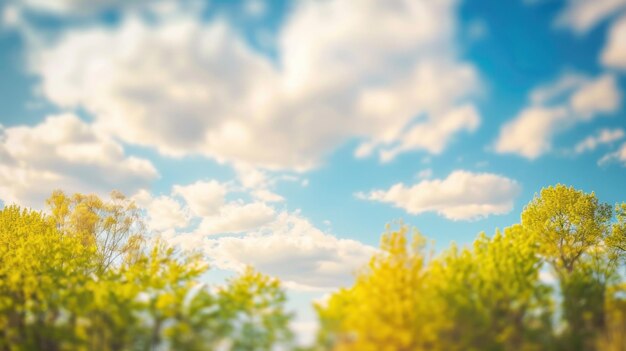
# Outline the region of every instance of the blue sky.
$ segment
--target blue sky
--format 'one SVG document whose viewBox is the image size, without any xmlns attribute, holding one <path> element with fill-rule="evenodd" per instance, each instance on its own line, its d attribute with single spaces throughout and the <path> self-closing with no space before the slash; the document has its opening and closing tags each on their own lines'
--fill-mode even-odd
<svg viewBox="0 0 626 351">
<path fill-rule="evenodd" d="M 152 230 L 176 245 L 205 250 L 219 279 L 249 264 L 286 282 L 303 330 L 311 327 L 313 316 L 304 306 L 336 287 L 349 284 L 353 273 L 370 255 L 386 223 L 399 219 L 420 229 L 442 249 L 453 241 L 468 245 L 481 230 L 489 233 L 517 222 L 522 208 L 540 188 L 560 182 L 597 193 L 602 201 L 615 203 L 626 199 L 624 180 L 626 161 L 626 0 L 510 0 L 285 1 L 75 1 L 5 0 L 0 6 L 0 201 L 39 208 L 53 188 L 105 195 L 115 188 L 123 191 L 144 208 Z"/>
</svg>

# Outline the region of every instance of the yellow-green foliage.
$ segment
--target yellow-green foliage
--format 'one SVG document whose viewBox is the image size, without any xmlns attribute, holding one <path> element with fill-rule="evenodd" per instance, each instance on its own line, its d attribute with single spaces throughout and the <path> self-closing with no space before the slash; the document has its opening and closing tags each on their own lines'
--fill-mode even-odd
<svg viewBox="0 0 626 351">
<path fill-rule="evenodd" d="M 283 340 L 288 340 L 293 336 L 288 328 L 289 314 L 285 312 L 283 305 L 286 301 L 286 296 L 278 280 L 270 278 L 248 268 L 243 274 L 229 281 L 226 287 L 219 290 L 220 307 L 225 315 L 225 319 L 234 321 L 234 327 L 229 329 L 230 339 L 229 350 L 269 350 L 275 344 Z"/>
<path fill-rule="evenodd" d="M 51 216 L 10 206 L 0 211 L 0 350 L 209 350 L 231 345 L 240 350 L 269 350 L 280 344 L 289 345 L 291 335 L 287 327 L 290 316 L 284 310 L 285 297 L 278 282 L 251 270 L 224 286 L 211 288 L 200 283 L 201 276 L 208 269 L 200 256 L 179 254 L 160 242 L 143 248 L 133 238 L 137 233 L 132 230 L 138 227 L 134 205 L 128 201 L 122 206 L 115 202 L 124 198 L 114 197 L 113 202 L 106 202 L 94 196 L 75 195 L 72 199 L 56 191 L 49 201 L 52 209 Z"/>
<path fill-rule="evenodd" d="M 612 213 L 611 207 L 607 204 L 600 204 L 594 193 L 587 194 L 574 188 L 561 185 L 545 188 L 527 205 L 522 214 L 522 225 L 533 234 L 543 256 L 549 260 L 560 275 L 572 272 L 578 260 L 582 258 L 587 251 L 601 243 L 608 235 Z"/>
<path fill-rule="evenodd" d="M 374 256 L 366 269 L 359 274 L 353 286 L 334 293 L 324 302 L 316 306 L 320 321 L 317 348 L 323 350 L 476 350 L 581 350 L 626 350 L 626 331 L 623 278 L 618 272 L 624 268 L 625 248 L 626 204 L 618 205 L 615 214 L 609 205 L 600 203 L 593 193 L 589 194 L 560 185 L 542 190 L 523 211 L 520 224 L 514 225 L 490 237 L 482 233 L 469 248 L 458 248 L 454 245 L 435 257 L 426 257 L 423 238 L 418 235 L 409 240 L 406 226 L 383 234 L 380 252 Z"/>
<path fill-rule="evenodd" d="M 52 349 L 51 343 L 55 340 L 61 340 L 71 326 L 72 320 L 58 327 L 54 324 L 59 320 L 68 318 L 67 314 L 81 312 L 82 303 L 85 297 L 81 292 L 91 279 L 90 275 L 96 270 L 93 260 L 95 247 L 83 245 L 77 236 L 60 234 L 52 220 L 38 213 L 11 206 L 0 210 L 0 349 Z"/>
<path fill-rule="evenodd" d="M 420 349 L 428 342 L 425 338 L 430 323 L 424 314 L 426 305 L 423 301 L 425 260 L 423 255 L 424 241 L 416 232 L 410 245 L 407 242 L 407 229 L 404 225 L 399 231 L 390 231 L 383 235 L 380 252 L 372 258 L 367 268 L 358 276 L 354 287 L 342 290 L 331 296 L 325 307 L 317 305 L 322 327 L 320 342 L 326 346 L 335 345 L 337 350 L 409 350 Z"/>
<path fill-rule="evenodd" d="M 390 226 L 382 237 L 380 249 L 357 275 L 354 285 L 331 294 L 325 301 L 315 306 L 321 324 L 314 349 L 372 351 L 501 351 L 626 351 L 626 204 L 618 204 L 614 209 L 590 194 L 563 185 L 543 189 L 523 210 L 520 222 L 490 236 L 481 233 L 471 246 L 460 248 L 454 245 L 435 256 L 422 235 L 402 224 L 394 230 Z M 116 192 L 108 202 L 90 194 L 69 196 L 56 191 L 48 201 L 50 215 L 9 206 L 0 211 L 0 350 L 268 350 L 293 348 L 290 315 L 285 309 L 286 296 L 278 281 L 250 269 L 217 287 L 200 283 L 208 268 L 200 255 L 178 253 L 163 243 L 147 240 L 140 212 L 131 201 Z"/>
</svg>

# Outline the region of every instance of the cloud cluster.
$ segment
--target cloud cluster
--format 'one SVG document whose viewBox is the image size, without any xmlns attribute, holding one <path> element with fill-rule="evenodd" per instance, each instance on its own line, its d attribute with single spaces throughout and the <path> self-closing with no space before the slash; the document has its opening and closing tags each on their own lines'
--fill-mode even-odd
<svg viewBox="0 0 626 351">
<path fill-rule="evenodd" d="M 266 204 L 261 202 L 255 202 L 251 203 L 233 203 L 223 206 L 217 214 L 212 216 L 204 217 L 195 232 L 205 235 L 224 233 L 238 233 L 250 231 L 260 227 L 274 220 L 276 213 L 274 209 Z"/>
<path fill-rule="evenodd" d="M 167 155 L 201 154 L 218 160 L 274 169 L 306 170 L 318 165 L 324 156 L 349 139 L 360 137 L 364 142 L 359 155 L 364 156 L 377 150 L 386 160 L 401 152 L 418 149 L 433 153 L 441 152 L 459 132 L 475 130 L 481 120 L 477 110 L 468 100 L 479 88 L 478 74 L 473 66 L 458 60 L 455 45 L 457 2 L 453 0 L 393 1 L 368 0 L 356 3 L 345 0 L 328 1 L 304 1 L 297 4 L 277 35 L 278 59 L 274 61 L 252 49 L 221 19 L 208 23 L 191 14 L 150 22 L 139 16 L 128 16 L 119 26 L 108 28 L 83 28 L 70 30 L 51 45 L 33 45 L 30 58 L 32 71 L 42 78 L 42 93 L 53 103 L 66 108 L 84 108 L 93 115 L 98 126 L 130 143 L 153 147 Z"/>
<path fill-rule="evenodd" d="M 141 190 L 131 198 L 146 211 L 146 222 L 149 230 L 157 232 L 167 232 L 185 228 L 190 224 L 191 217 L 188 209 L 184 208 L 182 204 L 173 198 L 166 196 L 153 197 L 147 190 Z"/>
<path fill-rule="evenodd" d="M 68 192 L 94 192 L 103 195 L 114 189 L 127 193 L 133 193 L 148 186 L 158 175 L 157 171 L 150 161 L 125 154 L 123 146 L 73 114 L 50 115 L 37 125 L 9 127 L 0 129 L 0 199 L 5 203 L 14 203 L 35 208 L 40 208 L 53 189 L 62 189 Z"/>
<path fill-rule="evenodd" d="M 262 272 L 281 278 L 290 288 L 310 290 L 330 289 L 349 284 L 353 278 L 353 273 L 365 263 L 374 251 L 372 247 L 353 240 L 340 239 L 317 228 L 297 212 L 280 211 L 263 202 L 246 202 L 240 198 L 227 202 L 223 197 L 237 192 L 234 188 L 214 180 L 206 180 L 187 185 L 174 185 L 170 194 L 154 197 L 146 192 L 141 192 L 132 198 L 145 210 L 150 229 L 160 233 L 169 242 L 185 249 L 202 250 L 214 267 L 226 270 L 240 271 L 249 264 Z"/>
<path fill-rule="evenodd" d="M 514 153 L 529 159 L 535 159 L 550 150 L 554 136 L 580 123 L 587 122 L 597 117 L 610 114 L 617 111 L 621 104 L 621 95 L 614 75 L 604 74 L 594 79 L 590 79 L 579 75 L 565 74 L 555 82 L 538 88 L 530 94 L 531 104 L 526 107 L 513 119 L 502 126 L 497 140 L 495 144 L 495 151 L 499 153 Z"/>
<path fill-rule="evenodd" d="M 224 204 L 225 198 L 229 188 L 225 185 L 215 180 L 210 180 L 206 181 L 197 181 L 188 185 L 174 185 L 172 192 L 175 195 L 181 196 L 187 204 L 191 212 L 197 216 L 212 216 L 219 212 L 220 207 Z"/>
<path fill-rule="evenodd" d="M 451 173 L 444 179 L 423 180 L 414 185 L 396 184 L 385 190 L 374 190 L 368 193 L 362 193 L 356 194 L 359 198 L 391 204 L 406 211 L 411 214 L 418 214 L 426 212 L 435 212 L 444 217 L 453 220 L 469 220 L 482 218 L 494 214 L 505 214 L 512 210 L 515 199 L 521 190 L 519 184 L 514 180 L 499 175 L 487 173 L 475 173 L 458 170 Z"/>
<path fill-rule="evenodd" d="M 375 249 L 354 240 L 342 239 L 323 232 L 298 214 L 283 212 L 271 223 L 249 232 L 244 237 L 223 237 L 204 241 L 204 248 L 217 267 L 239 271 L 247 265 L 251 265 L 262 272 L 279 277 L 288 284 L 303 289 L 328 289 L 350 285 L 357 270 L 365 265 Z"/>
</svg>

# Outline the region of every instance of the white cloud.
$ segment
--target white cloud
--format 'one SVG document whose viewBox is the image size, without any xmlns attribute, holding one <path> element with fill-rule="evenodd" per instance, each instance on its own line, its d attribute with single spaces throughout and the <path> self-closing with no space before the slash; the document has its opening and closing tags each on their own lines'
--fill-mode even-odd
<svg viewBox="0 0 626 351">
<path fill-rule="evenodd" d="M 380 154 L 381 162 L 389 161 L 401 152 L 409 150 L 420 149 L 427 150 L 434 154 L 439 154 L 450 141 L 451 136 L 462 130 L 469 131 L 473 131 L 478 127 L 480 120 L 478 113 L 472 105 L 466 105 L 447 112 L 436 120 L 416 124 L 405 132 L 400 138 L 399 145 L 389 149 L 383 149 Z"/>
<path fill-rule="evenodd" d="M 556 25 L 562 27 L 566 27 L 571 29 L 578 33 L 582 33 L 586 32 L 605 20 L 626 9 L 626 0 L 568 0 L 564 9 L 557 18 Z"/>
<path fill-rule="evenodd" d="M 602 157 L 598 162 L 599 165 L 607 165 L 607 164 L 615 162 L 620 163 L 624 166 L 626 166 L 626 143 L 623 143 L 619 149 L 613 152 L 607 154 Z"/>
<path fill-rule="evenodd" d="M 237 177 L 244 188 L 250 191 L 252 196 L 258 200 L 265 202 L 279 202 L 284 201 L 284 198 L 270 190 L 270 188 L 274 187 L 277 180 L 281 180 L 274 177 L 269 177 L 266 172 L 255 167 L 240 163 L 235 165 L 235 169 Z"/>
<path fill-rule="evenodd" d="M 452 0 L 408 1 L 332 1 L 305 1 L 297 4 L 278 35 L 278 64 L 249 48 L 222 20 L 206 23 L 191 15 L 150 23 L 137 17 L 126 18 L 118 27 L 106 29 L 83 28 L 71 30 L 49 47 L 33 46 L 32 70 L 42 78 L 42 91 L 49 100 L 60 106 L 86 108 L 102 128 L 130 143 L 150 146 L 167 155 L 201 154 L 219 161 L 232 162 L 272 169 L 306 170 L 319 164 L 324 156 L 349 139 L 360 138 L 387 153 L 416 150 L 438 153 L 460 132 L 474 130 L 479 122 L 478 112 L 467 102 L 479 88 L 479 79 L 474 66 L 458 61 L 455 44 L 457 2 Z M 416 123 L 425 135 L 435 134 L 439 136 L 428 143 L 414 137 Z M 452 121 L 451 117 L 461 111 L 472 111 L 472 116 Z"/>
<path fill-rule="evenodd" d="M 166 232 L 187 227 L 190 222 L 190 216 L 180 203 L 171 197 L 165 196 L 153 197 L 148 191 L 143 190 L 133 196 L 133 200 L 142 208 L 146 210 L 146 220 L 148 229 L 158 232 Z"/>
<path fill-rule="evenodd" d="M 224 202 L 224 198 L 228 190 L 226 185 L 213 180 L 207 181 L 199 181 L 185 186 L 179 185 L 174 185 L 172 192 L 174 195 L 178 195 L 184 198 L 190 209 L 196 216 L 210 216 L 216 214 Z"/>
<path fill-rule="evenodd" d="M 165 195 L 154 196 L 144 190 L 139 192 L 133 196 L 133 200 L 145 211 L 149 228 L 154 231 L 171 235 L 182 230 L 191 231 L 200 235 L 227 234 L 240 233 L 257 229 L 273 221 L 276 217 L 276 210 L 264 202 L 245 202 L 241 197 L 227 203 L 225 200 L 227 195 L 238 194 L 242 196 L 251 195 L 229 183 L 221 183 L 215 180 L 201 180 L 185 185 L 173 185 L 169 194 Z"/>
<path fill-rule="evenodd" d="M 212 216 L 204 217 L 196 232 L 202 234 L 240 233 L 258 228 L 272 221 L 276 215 L 275 210 L 271 207 L 261 202 L 244 204 L 238 203 L 230 203 L 222 207 L 218 213 Z"/>
<path fill-rule="evenodd" d="M 269 181 L 266 172 L 253 167 L 246 165 L 240 164 L 235 166 L 235 170 L 238 178 L 240 182 L 245 188 L 252 189 L 264 188 L 268 186 Z"/>
<path fill-rule="evenodd" d="M 574 152 L 579 154 L 584 152 L 591 151 L 595 150 L 598 146 L 605 144 L 609 144 L 614 142 L 623 138 L 625 134 L 623 129 L 602 129 L 594 135 L 589 136 L 577 144 L 574 149 Z"/>
<path fill-rule="evenodd" d="M 180 195 L 181 189 L 190 190 L 196 187 L 211 184 L 215 181 L 201 181 L 187 186 L 175 185 L 170 195 L 154 197 L 144 190 L 132 197 L 146 212 L 150 229 L 159 231 L 162 238 L 183 249 L 202 250 L 207 254 L 210 264 L 214 267 L 226 270 L 241 271 L 245 266 L 250 265 L 263 272 L 280 278 L 288 289 L 303 291 L 324 291 L 351 284 L 354 272 L 365 264 L 375 249 L 357 241 L 338 238 L 315 227 L 297 211 L 292 213 L 283 211 L 279 212 L 268 204 L 257 202 L 245 203 L 240 199 L 221 205 L 214 214 L 207 216 L 200 216 L 194 211 L 189 210 L 194 201 L 181 203 L 176 197 Z M 181 195 L 182 201 L 189 198 Z M 229 186 L 226 191 L 235 189 Z"/>
<path fill-rule="evenodd" d="M 495 150 L 499 153 L 515 153 L 530 159 L 534 159 L 550 150 L 552 137 L 567 123 L 568 116 L 567 109 L 560 107 L 555 108 L 533 107 L 525 109 L 511 121 L 507 123 L 502 127 L 499 139 L 497 140 Z"/>
<path fill-rule="evenodd" d="M 609 115 L 619 108 L 621 101 L 621 94 L 617 86 L 616 79 L 613 75 L 605 74 L 593 80 L 577 75 L 567 74 L 552 84 L 538 88 L 530 93 L 531 104 L 525 108 L 513 119 L 502 126 L 499 136 L 495 144 L 495 151 L 499 153 L 514 153 L 529 159 L 534 159 L 551 150 L 553 137 L 580 123 L 586 122 L 602 115 Z"/>
<path fill-rule="evenodd" d="M 512 210 L 515 197 L 520 193 L 520 186 L 516 181 L 499 175 L 487 173 L 475 173 L 459 170 L 452 172 L 446 179 L 423 180 L 415 185 L 409 186 L 399 183 L 386 190 L 375 190 L 365 194 L 356 195 L 363 199 L 391 204 L 406 211 L 411 214 L 418 214 L 426 212 L 435 212 L 446 218 L 454 220 L 469 220 L 482 218 L 494 214 L 505 214 Z"/>
<path fill-rule="evenodd" d="M 614 23 L 611 28 L 608 35 L 607 44 L 601 55 L 601 60 L 602 64 L 608 67 L 622 69 L 626 69 L 626 16 L 624 16 Z"/>
<path fill-rule="evenodd" d="M 529 96 L 531 102 L 535 105 L 545 105 L 569 95 L 575 90 L 586 84 L 589 80 L 588 76 L 573 72 L 567 72 L 554 82 L 542 85 L 532 90 Z"/>
<path fill-rule="evenodd" d="M 67 192 L 96 193 L 103 196 L 115 188 L 130 195 L 147 186 L 159 175 L 150 161 L 125 154 L 122 145 L 72 114 L 61 114 L 47 117 L 44 121 L 34 126 L 18 126 L 0 129 L 0 198 L 6 203 L 15 203 L 36 208 L 42 208 L 44 199 L 48 197 L 53 189 L 58 188 Z"/>
<path fill-rule="evenodd" d="M 275 221 L 257 230 L 252 231 L 241 237 L 222 237 L 203 241 L 205 250 L 215 266 L 224 269 L 239 271 L 246 265 L 251 265 L 262 272 L 278 277 L 286 283 L 304 289 L 309 288 L 334 288 L 351 284 L 355 271 L 365 265 L 375 249 L 356 241 L 339 238 L 321 231 L 300 215 L 287 213 L 281 213 Z"/>
<path fill-rule="evenodd" d="M 251 192 L 251 195 L 256 199 L 263 202 L 281 202 L 285 200 L 284 197 L 281 196 L 267 189 L 256 189 Z"/>
<path fill-rule="evenodd" d="M 570 103 L 572 111 L 577 119 L 588 120 L 602 113 L 607 114 L 615 111 L 620 107 L 621 94 L 617 85 L 615 76 L 609 74 L 605 74 L 597 79 L 581 86 L 571 97 Z"/>
</svg>

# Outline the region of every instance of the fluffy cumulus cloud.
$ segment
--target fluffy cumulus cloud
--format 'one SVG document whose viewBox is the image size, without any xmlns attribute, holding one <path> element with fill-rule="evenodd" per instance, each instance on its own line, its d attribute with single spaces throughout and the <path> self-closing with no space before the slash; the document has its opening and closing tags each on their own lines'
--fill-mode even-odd
<svg viewBox="0 0 626 351">
<path fill-rule="evenodd" d="M 573 93 L 569 101 L 573 116 L 576 119 L 585 121 L 593 118 L 600 114 L 608 114 L 614 112 L 620 107 L 621 101 L 621 93 L 617 85 L 617 81 L 615 75 L 605 74 L 583 85 Z"/>
<path fill-rule="evenodd" d="M 114 189 L 130 194 L 148 186 L 159 175 L 153 165 L 147 160 L 125 154 L 122 145 L 72 114 L 47 116 L 40 124 L 32 126 L 19 126 L 0 129 L 0 199 L 6 203 L 15 203 L 41 209 L 44 199 L 50 195 L 51 190 L 58 188 L 68 192 L 96 193 L 103 195 Z"/>
<path fill-rule="evenodd" d="M 480 118 L 475 108 L 470 105 L 465 105 L 451 111 L 444 115 L 434 123 L 427 122 L 423 123 L 419 123 L 409 128 L 401 138 L 397 145 L 381 151 L 380 155 L 381 161 L 390 161 L 401 152 L 413 149 L 423 149 L 435 154 L 441 153 L 445 147 L 450 141 L 451 136 L 458 130 L 474 131 L 478 126 L 480 122 Z M 371 148 L 371 144 L 364 144 Z"/>
<path fill-rule="evenodd" d="M 270 176 L 264 171 L 249 165 L 243 164 L 236 164 L 234 168 L 238 179 L 242 187 L 246 190 L 250 192 L 252 196 L 260 201 L 267 202 L 279 202 L 284 201 L 283 197 L 275 193 L 270 189 L 274 187 L 278 180 L 298 180 L 299 178 L 295 176 L 283 175 L 282 177 Z"/>
<path fill-rule="evenodd" d="M 266 204 L 261 202 L 255 202 L 253 203 L 231 203 L 222 207 L 216 215 L 203 218 L 201 223 L 196 232 L 203 234 L 238 233 L 252 230 L 262 226 L 270 222 L 274 219 L 276 214 L 274 209 Z"/>
<path fill-rule="evenodd" d="M 161 196 L 155 197 L 146 190 L 143 190 L 132 196 L 132 199 L 139 207 L 145 209 L 146 221 L 148 229 L 157 233 L 170 232 L 180 228 L 184 228 L 188 226 L 190 222 L 190 216 L 189 212 L 180 202 L 173 198 L 168 196 Z"/>
<path fill-rule="evenodd" d="M 594 135 L 591 135 L 580 142 L 575 146 L 574 151 L 576 153 L 582 153 L 595 150 L 598 146 L 612 143 L 619 140 L 623 138 L 625 134 L 623 129 L 603 129 L 599 131 Z"/>
<path fill-rule="evenodd" d="M 331 289 L 341 286 L 347 286 L 353 281 L 354 273 L 366 263 L 375 249 L 357 241 L 338 238 L 317 228 L 299 214 L 283 212 L 273 221 L 248 232 L 242 236 L 230 236 L 215 238 L 207 238 L 192 234 L 195 240 L 183 235 L 176 239 L 187 244 L 194 243 L 194 247 L 202 247 L 217 268 L 240 271 L 247 265 L 251 265 L 262 272 L 281 278 L 288 286 L 299 289 Z"/>
<path fill-rule="evenodd" d="M 474 173 L 466 171 L 457 170 L 448 175 L 446 179 L 423 180 L 414 185 L 396 184 L 385 190 L 375 190 L 368 193 L 360 193 L 356 195 L 363 199 L 391 204 L 406 211 L 411 214 L 418 214 L 428 212 L 435 212 L 446 218 L 454 220 L 469 220 L 482 218 L 494 214 L 504 214 L 512 211 L 514 200 L 521 190 L 519 184 L 514 180 L 499 175 L 487 173 Z"/>
<path fill-rule="evenodd" d="M 357 154 L 364 156 L 377 152 L 381 158 L 390 159 L 401 151 L 420 150 L 432 153 L 441 152 L 459 133 L 475 131 L 480 121 L 479 113 L 469 100 L 479 88 L 479 77 L 473 65 L 458 60 L 455 45 L 457 0 L 397 1 L 367 0 L 356 3 L 346 0 L 298 2 L 276 37 L 278 58 L 274 61 L 252 49 L 225 22 L 218 19 L 208 23 L 190 14 L 150 22 L 139 16 L 127 16 L 118 26 L 106 28 L 83 28 L 68 31 L 49 46 L 32 45 L 31 70 L 42 78 L 41 89 L 46 98 L 59 106 L 70 108 L 80 107 L 90 112 L 98 126 L 130 143 L 153 147 L 167 155 L 201 154 L 216 160 L 272 169 L 306 170 L 319 164 L 324 156 L 352 137 L 364 140 Z"/>
<path fill-rule="evenodd" d="M 608 34 L 607 45 L 601 55 L 601 60 L 604 65 L 608 67 L 626 70 L 626 15 L 613 24 Z"/>
<path fill-rule="evenodd" d="M 621 94 L 618 88 L 615 76 L 607 74 L 591 79 L 578 75 L 566 74 L 558 80 L 551 84 L 537 88 L 530 95 L 530 105 L 526 107 L 514 118 L 502 126 L 499 136 L 495 144 L 495 151 L 499 153 L 514 153 L 529 159 L 534 159 L 551 150 L 554 136 L 580 123 L 587 122 L 599 116 L 610 115 L 619 109 L 621 102 Z"/>
<path fill-rule="evenodd" d="M 228 189 L 226 185 L 215 180 L 208 180 L 206 181 L 198 181 L 188 185 L 175 185 L 173 188 L 173 194 L 183 197 L 191 211 L 198 216 L 208 216 L 215 215 L 223 204 Z"/>
<path fill-rule="evenodd" d="M 582 33 L 586 32 L 604 20 L 613 16 L 621 11 L 626 11 L 626 0 L 567 0 L 563 10 L 557 18 L 555 23 L 559 26 L 569 28 L 578 33 Z"/>
<path fill-rule="evenodd" d="M 210 179 L 186 185 L 174 185 L 169 195 L 153 196 L 143 190 L 132 198 L 144 209 L 150 228 L 172 244 L 182 248 L 203 251 L 213 266 L 225 270 L 240 271 L 248 264 L 263 272 L 281 278 L 287 287 L 299 290 L 326 290 L 350 284 L 355 271 L 364 265 L 375 249 L 354 240 L 340 239 L 317 228 L 298 212 L 280 211 L 266 203 L 256 201 L 248 202 L 243 200 L 244 194 L 237 188 Z M 224 197 L 242 195 L 234 201 L 226 202 Z M 199 189 L 193 196 L 189 196 L 194 189 Z M 221 198 L 216 201 L 216 192 Z"/>
<path fill-rule="evenodd" d="M 499 139 L 496 144 L 496 151 L 500 153 L 516 153 L 530 159 L 536 158 L 550 149 L 552 137 L 568 118 L 568 114 L 566 109 L 561 107 L 554 108 L 538 107 L 525 108 L 513 121 L 504 125 L 501 130 Z"/>
<path fill-rule="evenodd" d="M 174 185 L 169 194 L 154 196 L 146 191 L 140 191 L 132 197 L 138 205 L 145 210 L 147 221 L 151 229 L 157 232 L 171 234 L 180 229 L 189 230 L 204 235 L 240 233 L 258 228 L 274 220 L 276 216 L 275 209 L 263 202 L 247 202 L 242 199 L 251 195 L 241 191 L 230 183 L 221 183 L 215 180 L 201 180 L 185 185 Z M 241 195 L 232 201 L 226 201 L 226 195 Z"/>
</svg>

